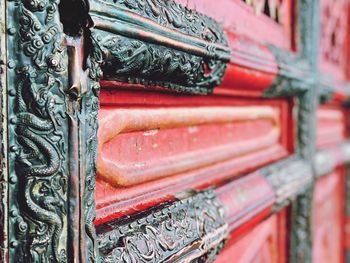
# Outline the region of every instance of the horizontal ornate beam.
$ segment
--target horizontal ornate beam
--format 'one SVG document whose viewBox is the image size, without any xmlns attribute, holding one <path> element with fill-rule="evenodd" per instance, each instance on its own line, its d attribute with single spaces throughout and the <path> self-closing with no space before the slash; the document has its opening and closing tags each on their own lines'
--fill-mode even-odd
<svg viewBox="0 0 350 263">
<path fill-rule="evenodd" d="M 194 93 L 210 93 L 213 87 L 219 84 L 225 72 L 226 64 L 230 58 L 230 50 L 227 43 L 227 38 L 218 24 L 210 18 L 183 7 L 172 1 L 141 2 L 117 1 L 105 1 L 100 0 L 91 2 L 91 16 L 96 27 L 92 31 L 92 35 L 101 49 L 104 59 L 102 67 L 105 79 L 124 81 L 135 83 L 142 83 L 146 85 L 169 87 L 176 90 Z"/>
<path fill-rule="evenodd" d="M 295 156 L 266 167 L 239 179 L 221 186 L 214 190 L 206 190 L 202 192 L 184 192 L 174 195 L 175 200 L 164 201 L 158 205 L 147 210 L 129 215 L 120 217 L 98 225 L 97 230 L 100 255 L 102 262 L 120 262 L 118 260 L 133 260 L 143 262 L 161 262 L 188 261 L 200 258 L 206 262 L 211 262 L 223 243 L 229 232 L 235 233 L 248 223 L 258 216 L 265 217 L 286 206 L 297 197 L 297 195 L 309 186 L 313 178 L 311 166 L 305 161 Z"/>
<path fill-rule="evenodd" d="M 259 94 L 268 97 L 295 96 L 307 90 L 315 83 L 307 60 L 289 51 L 280 49 L 270 45 L 263 45 L 224 29 L 213 19 L 189 9 L 173 1 L 145 1 L 141 3 L 137 1 L 119 1 L 97 0 L 92 2 L 90 12 L 94 25 L 92 32 L 93 37 L 101 49 L 104 59 L 102 66 L 103 74 L 103 85 L 110 86 L 109 81 L 117 81 L 121 83 L 141 84 L 150 88 L 166 87 L 180 92 L 205 94 L 210 93 L 239 95 L 243 93 L 242 85 L 248 85 L 252 87 L 252 94 Z"/>
<path fill-rule="evenodd" d="M 184 198 L 169 204 L 165 203 L 159 207 L 155 207 L 148 211 L 144 211 L 133 216 L 119 219 L 99 226 L 97 229 L 101 262 L 189 262 L 196 259 L 202 262 L 211 262 L 222 247 L 224 242 L 228 235 L 228 226 L 224 220 L 224 211 L 215 194 L 212 190 L 207 190 Z"/>
<path fill-rule="evenodd" d="M 275 208 L 278 209 L 287 205 L 288 205 L 290 200 L 292 200 L 308 186 L 313 180 L 313 174 L 311 165 L 306 161 L 298 157 L 294 156 L 271 165 L 264 168 L 260 171 L 265 177 L 273 188 L 276 196 Z"/>
</svg>

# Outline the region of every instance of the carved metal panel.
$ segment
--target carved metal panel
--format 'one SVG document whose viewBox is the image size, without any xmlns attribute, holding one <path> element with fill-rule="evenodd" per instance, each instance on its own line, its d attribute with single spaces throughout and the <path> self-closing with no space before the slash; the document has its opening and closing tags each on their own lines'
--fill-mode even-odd
<svg viewBox="0 0 350 263">
<path fill-rule="evenodd" d="M 2 138 L 7 138 L 7 130 L 6 125 L 7 121 L 6 114 L 6 110 L 3 106 L 4 104 L 6 105 L 7 96 L 4 91 L 6 88 L 6 66 L 7 62 L 6 57 L 6 37 L 3 31 L 5 29 L 1 28 L 0 31 L 0 94 L 0 138 L 0 262 L 5 262 L 7 254 L 8 244 L 7 236 L 5 230 L 8 226 L 8 187 L 7 180 L 8 182 L 7 163 L 7 146 L 6 142 Z M 5 24 L 5 17 L 6 7 L 4 2 L 0 1 L 0 25 Z"/>
<path fill-rule="evenodd" d="M 122 1 L 109 1 L 97 0 L 91 4 L 91 13 L 96 29 L 92 30 L 92 35 L 102 52 L 103 60 L 102 68 L 104 75 L 104 79 L 111 79 L 135 83 L 142 83 L 147 85 L 168 87 L 180 91 L 195 93 L 207 93 L 212 92 L 213 87 L 219 84 L 225 72 L 226 63 L 230 58 L 230 53 L 225 35 L 219 25 L 214 20 L 186 8 L 172 1 Z"/>
<path fill-rule="evenodd" d="M 8 44 L 8 53 L 9 59 L 7 64 L 8 72 L 8 102 L 9 130 L 8 134 L 10 143 L 9 154 L 9 200 L 10 220 L 9 224 L 10 260 L 22 262 L 24 258 L 29 262 L 61 262 L 67 260 L 67 191 L 69 168 L 67 164 L 68 154 L 68 118 L 66 114 L 68 105 L 65 93 L 67 86 L 67 54 L 63 42 L 62 28 L 57 14 L 58 2 L 26 1 L 8 1 L 7 6 Z"/>
<path fill-rule="evenodd" d="M 70 260 L 88 262 L 96 262 L 94 228 L 92 223 L 95 209 L 93 196 L 95 172 L 96 124 L 98 105 L 98 91 L 95 84 L 88 85 L 86 80 L 87 76 L 80 73 L 84 68 L 92 80 L 96 72 L 91 62 L 88 68 L 83 64 L 81 36 L 69 37 L 64 35 L 58 12 L 58 1 L 9 1 L 6 6 L 7 44 L 7 60 L 6 81 L 7 90 L 3 90 L 2 94 L 7 100 L 7 105 L 1 105 L 7 117 L 3 123 L 4 133 L 8 131 L 8 140 L 2 137 L 3 149 L 9 148 L 8 157 L 8 167 L 4 167 L 8 173 L 8 207 L 0 206 L 9 211 L 8 239 L 9 247 L 8 257 L 10 262 L 66 262 Z M 83 120 L 85 114 L 90 117 Z M 2 230 L 6 230 L 4 225 Z"/>
<path fill-rule="evenodd" d="M 224 219 L 224 212 L 215 195 L 211 190 L 207 190 L 173 203 L 164 205 L 163 207 L 155 208 L 148 212 L 144 212 L 130 218 L 118 219 L 118 222 L 111 222 L 101 226 L 97 230 L 98 234 L 100 254 L 102 262 L 199 262 L 212 262 L 217 253 L 222 247 L 228 233 L 228 226 Z"/>
</svg>

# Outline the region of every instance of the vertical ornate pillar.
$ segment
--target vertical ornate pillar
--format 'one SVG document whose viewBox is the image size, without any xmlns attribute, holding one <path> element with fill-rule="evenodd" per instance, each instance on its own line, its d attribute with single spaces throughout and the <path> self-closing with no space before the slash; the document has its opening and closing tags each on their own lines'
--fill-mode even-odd
<svg viewBox="0 0 350 263">
<path fill-rule="evenodd" d="M 319 16 L 319 5 L 318 1 L 312 0 L 302 0 L 298 2 L 298 10 L 299 16 L 298 20 L 299 26 L 299 42 L 301 49 L 301 56 L 309 65 L 312 77 L 312 82 L 308 89 L 299 97 L 298 140 L 298 150 L 303 159 L 313 164 L 315 154 L 316 132 L 316 111 L 318 103 L 317 86 L 316 82 L 318 71 L 317 67 L 318 61 Z M 311 220 L 313 196 L 316 173 L 313 170 L 314 179 L 295 200 L 292 205 L 292 211 L 291 255 L 291 262 L 312 262 L 312 239 Z"/>
<path fill-rule="evenodd" d="M 88 75 L 95 74 L 89 67 L 84 48 L 83 25 L 71 21 L 70 26 L 79 28 L 73 35 L 65 34 L 58 9 L 66 8 L 59 1 L 25 0 L 14 1 L 0 2 L 1 36 L 0 40 L 1 72 L 0 86 L 1 90 L 1 164 L 0 191 L 1 199 L 0 208 L 1 216 L 0 255 L 2 260 L 7 260 L 7 250 L 9 262 L 96 262 L 94 230 L 92 223 L 94 216 L 94 200 L 93 196 L 95 171 L 94 162 L 95 158 L 98 100 L 98 89 L 87 81 Z"/>
<path fill-rule="evenodd" d="M 6 169 L 7 165 L 6 158 L 7 160 L 7 145 L 3 138 L 7 138 L 6 117 L 6 111 L 4 105 L 6 105 L 6 99 L 7 97 L 4 91 L 6 88 L 6 55 L 5 22 L 5 10 L 6 6 L 4 1 L 0 1 L 0 90 L 1 94 L 0 99 L 0 106 L 1 110 L 0 117 L 0 178 L 0 261 L 4 262 L 6 258 L 7 244 L 7 239 L 5 231 L 7 228 L 7 188 L 8 174 Z"/>
<path fill-rule="evenodd" d="M 7 105 L 3 105 L 7 114 L 7 126 L 8 138 L 3 138 L 8 148 L 8 181 L 9 193 L 8 202 L 9 218 L 8 237 L 10 262 L 62 262 L 67 261 L 67 249 L 68 235 L 67 228 L 69 213 L 67 200 L 69 193 L 70 172 L 69 161 L 70 156 L 69 133 L 69 111 L 70 99 L 67 95 L 68 85 L 68 63 L 67 50 L 64 43 L 64 37 L 58 14 L 58 1 L 37 1 L 8 1 L 6 13 L 7 49 L 7 86 L 3 91 L 7 99 Z"/>
</svg>

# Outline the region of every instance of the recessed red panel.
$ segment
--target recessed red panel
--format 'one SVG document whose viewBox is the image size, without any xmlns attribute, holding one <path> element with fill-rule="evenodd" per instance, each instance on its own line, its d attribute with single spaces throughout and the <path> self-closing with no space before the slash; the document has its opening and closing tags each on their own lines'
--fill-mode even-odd
<svg viewBox="0 0 350 263">
<path fill-rule="evenodd" d="M 334 146 L 340 143 L 346 139 L 346 114 L 343 108 L 339 107 L 323 106 L 318 109 L 317 114 L 317 148 L 321 149 L 322 148 L 326 148 Z"/>
<path fill-rule="evenodd" d="M 313 211 L 312 223 L 313 231 L 313 263 L 340 263 L 344 262 L 344 237 L 345 227 L 344 229 L 345 221 L 345 189 L 344 170 L 338 169 L 332 173 L 319 179 L 316 185 L 314 196 Z"/>
<path fill-rule="evenodd" d="M 101 96 L 101 107 L 99 118 L 96 201 L 97 209 L 97 222 L 101 222 L 113 217 L 147 207 L 168 198 L 177 193 L 189 189 L 202 189 L 209 186 L 216 185 L 286 156 L 292 151 L 292 139 L 291 102 L 283 100 L 246 100 L 213 96 L 188 96 L 163 93 L 118 91 L 114 90 L 103 90 Z"/>
<path fill-rule="evenodd" d="M 281 227 L 286 228 L 285 221 L 285 211 L 283 211 L 278 214 L 276 214 L 252 228 L 247 234 L 237 240 L 233 235 L 228 243 L 214 262 L 217 263 L 226 263 L 230 262 L 241 263 L 256 263 L 260 262 L 269 263 L 279 263 L 286 262 L 286 250 L 287 246 L 285 233 Z"/>
<path fill-rule="evenodd" d="M 153 109 L 127 108 L 117 108 L 101 109 L 99 116 L 99 153 L 97 161 L 97 171 L 101 178 L 115 186 L 131 186 L 159 179 L 222 162 L 273 147 L 278 144 L 281 134 L 281 129 L 279 121 L 280 114 L 279 109 L 269 106 L 256 106 L 234 107 L 213 106 L 211 107 L 162 107 Z"/>
</svg>

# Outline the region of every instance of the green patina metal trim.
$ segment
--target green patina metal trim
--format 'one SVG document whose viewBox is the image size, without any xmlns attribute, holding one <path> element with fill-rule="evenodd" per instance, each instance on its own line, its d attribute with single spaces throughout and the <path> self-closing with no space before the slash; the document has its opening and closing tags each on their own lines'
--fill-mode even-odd
<svg viewBox="0 0 350 263">
<path fill-rule="evenodd" d="M 217 254 L 222 248 L 225 241 L 228 236 L 228 226 L 225 222 L 224 217 L 224 211 L 219 202 L 215 194 L 211 189 L 206 191 L 194 193 L 194 195 L 159 208 L 150 212 L 144 212 L 140 215 L 135 215 L 128 219 L 121 219 L 120 222 L 114 222 L 108 225 L 106 231 L 103 225 L 98 228 L 98 236 L 101 262 L 147 262 L 151 263 L 164 262 L 212 262 Z"/>
<path fill-rule="evenodd" d="M 7 1 L 7 50 L 9 59 L 7 65 L 8 122 L 9 156 L 9 239 L 10 248 L 9 257 L 10 262 L 67 262 L 67 199 L 69 170 L 68 165 L 68 138 L 67 99 L 65 93 L 67 86 L 67 56 L 63 41 L 62 29 L 57 12 L 58 2 L 53 0 L 49 2 L 37 0 L 29 1 Z"/>
<path fill-rule="evenodd" d="M 6 27 L 5 12 L 6 8 L 5 3 L 6 2 L 0 1 L 0 262 L 5 262 L 7 255 L 8 246 L 7 241 L 7 236 L 6 232 L 8 225 L 8 190 L 7 153 L 7 146 L 6 142 L 3 138 L 7 138 L 7 107 L 5 106 L 7 102 L 6 85 L 6 66 L 7 62 L 6 53 Z"/>
<path fill-rule="evenodd" d="M 314 188 L 316 177 L 314 170 L 314 180 L 304 192 L 300 194 L 292 205 L 293 211 L 292 228 L 291 255 L 291 262 L 305 263 L 312 262 L 312 233 L 311 224 L 313 197 Z M 300 37 L 299 42 L 301 49 L 301 56 L 308 61 L 313 78 L 318 80 L 318 54 L 319 32 L 320 25 L 319 20 L 319 1 L 315 0 L 302 0 L 298 2 L 299 24 L 299 33 Z M 299 98 L 298 129 L 298 142 L 297 148 L 303 158 L 313 164 L 315 154 L 316 134 L 316 113 L 318 105 L 318 96 L 317 81 L 315 81 L 306 92 L 302 94 Z"/>
<path fill-rule="evenodd" d="M 165 1 L 161 0 L 153 1 L 105 1 L 99 0 L 91 3 L 91 15 L 96 29 L 91 29 L 93 37 L 103 53 L 103 62 L 101 66 L 104 74 L 103 78 L 107 79 L 139 84 L 165 87 L 182 92 L 201 94 L 211 93 L 214 87 L 220 84 L 226 69 L 226 64 L 230 59 L 230 51 L 225 34 L 218 24 L 214 20 L 182 6 L 172 1 Z"/>
<path fill-rule="evenodd" d="M 298 115 L 297 121 L 296 148 L 296 154 L 303 160 L 313 166 L 313 159 L 315 155 L 316 127 L 316 113 L 318 102 L 317 84 L 319 79 L 317 67 L 318 59 L 319 19 L 319 4 L 317 0 L 301 0 L 296 3 L 298 14 L 298 23 L 296 35 L 297 35 L 298 52 L 295 55 L 272 46 L 269 47 L 273 54 L 274 54 L 279 66 L 279 73 L 273 84 L 266 92 L 264 96 L 269 98 L 288 97 L 296 97 Z M 314 175 L 313 179 L 292 203 L 292 236 L 290 254 L 291 262 L 312 262 L 312 243 L 311 220 L 312 207 L 315 178 L 315 172 L 311 171 Z"/>
<path fill-rule="evenodd" d="M 82 183 L 84 188 L 82 197 L 83 199 L 83 207 L 82 212 L 84 215 L 84 223 L 85 227 L 81 231 L 86 234 L 82 245 L 85 250 L 87 262 L 99 262 L 99 257 L 96 233 L 95 232 L 94 220 L 96 211 L 95 206 L 95 197 L 94 195 L 96 174 L 97 142 L 98 119 L 99 103 L 99 94 L 100 90 L 99 81 L 102 75 L 102 71 L 100 66 L 102 63 L 102 53 L 90 36 L 89 32 L 86 32 L 86 43 L 88 51 L 86 65 L 88 74 L 87 79 L 87 88 L 82 97 L 82 113 L 86 120 L 82 123 L 80 136 L 81 138 L 80 149 L 80 158 L 82 166 L 82 176 L 84 179 Z"/>
<path fill-rule="evenodd" d="M 219 24 L 216 21 L 209 17 L 187 8 L 173 1 L 155 0 L 136 1 L 136 0 L 129 1 L 121 0 L 114 1 L 108 0 L 96 0 L 91 3 L 90 13 L 93 19 L 97 17 L 103 20 L 95 25 L 97 28 L 102 27 L 109 31 L 129 37 L 143 39 L 142 35 L 135 34 L 137 29 L 144 30 L 175 41 L 180 41 L 201 49 L 205 52 L 197 54 L 228 61 L 230 60 L 230 50 L 227 44 L 226 36 Z M 160 40 L 154 39 L 152 40 L 150 36 L 146 35 L 143 40 L 149 41 L 153 41 L 166 44 Z M 184 48 L 184 51 L 190 52 L 189 48 Z M 112 21 L 114 25 L 106 26 Z"/>
</svg>

